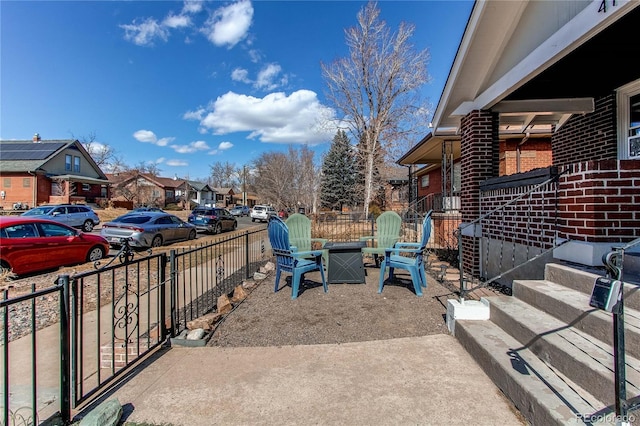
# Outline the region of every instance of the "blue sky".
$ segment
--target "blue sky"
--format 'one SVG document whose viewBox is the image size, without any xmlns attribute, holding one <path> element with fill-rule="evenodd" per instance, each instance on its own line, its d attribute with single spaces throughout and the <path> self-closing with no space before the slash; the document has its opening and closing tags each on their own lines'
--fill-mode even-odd
<svg viewBox="0 0 640 426">
<path fill-rule="evenodd" d="M 37 131 L 43 139 L 80 139 L 94 133 L 98 142 L 109 145 L 130 165 L 156 162 L 163 176 L 202 179 L 209 175 L 210 164 L 229 161 L 239 167 L 250 163 L 264 151 L 283 151 L 291 144 L 308 144 L 316 153 L 317 161 L 328 149 L 336 130 L 313 131 L 318 115 L 335 113 L 327 102 L 320 64 L 348 55 L 343 30 L 356 25 L 356 15 L 366 2 L 354 1 L 186 1 L 1 1 L 0 11 L 0 139 L 30 139 Z M 428 68 L 432 80 L 423 89 L 434 108 L 440 96 L 474 2 L 452 1 L 378 1 L 381 17 L 394 31 L 402 21 L 416 25 L 412 41 L 416 49 L 429 49 L 431 57 Z"/>
</svg>

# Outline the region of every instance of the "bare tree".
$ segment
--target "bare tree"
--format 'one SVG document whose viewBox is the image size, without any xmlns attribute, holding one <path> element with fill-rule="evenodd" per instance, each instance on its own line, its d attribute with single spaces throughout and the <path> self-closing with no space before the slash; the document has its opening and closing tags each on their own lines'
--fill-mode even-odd
<svg viewBox="0 0 640 426">
<path fill-rule="evenodd" d="M 228 162 L 217 162 L 210 166 L 210 174 L 209 183 L 215 187 L 226 187 L 237 188 L 240 186 L 242 173 L 242 169 L 237 168 L 232 164 Z"/>
<path fill-rule="evenodd" d="M 391 33 L 385 22 L 379 19 L 380 12 L 375 2 L 369 2 L 357 15 L 358 25 L 345 30 L 346 43 L 350 53 L 348 57 L 340 58 L 329 64 L 320 64 L 328 89 L 327 97 L 342 114 L 341 121 L 349 129 L 355 140 L 360 141 L 359 151 L 364 161 L 364 200 L 365 214 L 368 214 L 368 206 L 374 195 L 376 185 L 374 173 L 381 149 L 388 153 L 395 152 L 394 147 L 426 129 L 427 105 L 422 102 L 418 89 L 429 81 L 427 65 L 430 56 L 428 50 L 415 51 L 409 40 L 414 33 L 414 26 L 402 22 L 397 32 Z"/>
<path fill-rule="evenodd" d="M 79 141 L 90 155 L 96 164 L 103 170 L 113 171 L 114 167 L 113 168 L 114 163 L 122 162 L 122 160 L 117 157 L 115 149 L 109 145 L 97 141 L 97 137 L 96 133 L 92 131 L 88 135 L 77 138 L 72 134 L 72 138 Z"/>
</svg>

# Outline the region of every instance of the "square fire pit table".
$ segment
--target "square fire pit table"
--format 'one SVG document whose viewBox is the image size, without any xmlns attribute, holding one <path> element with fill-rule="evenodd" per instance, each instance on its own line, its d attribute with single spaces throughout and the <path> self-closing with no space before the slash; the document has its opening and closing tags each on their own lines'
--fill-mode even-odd
<svg viewBox="0 0 640 426">
<path fill-rule="evenodd" d="M 329 242 L 325 244 L 323 248 L 328 250 L 328 284 L 343 283 L 365 283 L 365 272 L 363 263 L 361 249 L 366 246 L 366 242 L 356 241 L 358 242 Z"/>
</svg>

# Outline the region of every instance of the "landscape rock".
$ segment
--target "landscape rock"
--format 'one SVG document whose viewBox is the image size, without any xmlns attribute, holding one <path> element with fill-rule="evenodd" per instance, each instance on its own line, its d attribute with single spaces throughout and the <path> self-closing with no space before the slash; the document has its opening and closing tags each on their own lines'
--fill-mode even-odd
<svg viewBox="0 0 640 426">
<path fill-rule="evenodd" d="M 222 314 L 215 312 L 214 313 L 210 313 L 202 316 L 191 321 L 187 321 L 187 329 L 192 330 L 198 329 L 200 328 L 208 331 L 213 329 L 213 325 L 217 322 L 222 318 Z"/>
<path fill-rule="evenodd" d="M 236 303 L 239 302 L 243 300 L 247 297 L 247 294 L 244 289 L 242 285 L 240 285 L 235 287 L 233 295 L 231 301 L 232 303 Z"/>
<path fill-rule="evenodd" d="M 254 280 L 257 281 L 262 281 L 266 279 L 267 277 L 268 276 L 264 273 L 259 272 L 255 272 L 253 276 Z"/>
<path fill-rule="evenodd" d="M 205 335 L 205 330 L 201 328 L 193 330 L 191 330 L 187 335 L 186 340 L 197 340 L 202 339 Z"/>
<path fill-rule="evenodd" d="M 217 312 L 220 314 L 225 314 L 230 312 L 234 308 L 233 307 L 227 295 L 223 294 L 224 295 L 219 296 L 217 300 Z"/>
<path fill-rule="evenodd" d="M 266 272 L 270 272 L 275 271 L 275 265 L 274 263 L 269 261 L 262 267 L 264 268 Z"/>
</svg>

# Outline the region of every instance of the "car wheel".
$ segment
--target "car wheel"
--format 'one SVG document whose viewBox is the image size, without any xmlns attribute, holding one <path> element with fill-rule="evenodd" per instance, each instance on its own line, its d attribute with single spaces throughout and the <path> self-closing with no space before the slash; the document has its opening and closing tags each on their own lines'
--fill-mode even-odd
<svg viewBox="0 0 640 426">
<path fill-rule="evenodd" d="M 219 234 L 222 233 L 222 225 L 223 224 L 219 223 L 215 226 L 215 234 Z"/>
<path fill-rule="evenodd" d="M 87 262 L 94 262 L 101 259 L 105 256 L 105 252 L 103 248 L 99 246 L 93 246 L 89 251 L 86 258 Z"/>
<path fill-rule="evenodd" d="M 9 264 L 3 261 L 1 262 L 0 263 L 0 276 L 3 276 L 10 273 L 11 272 L 11 268 Z"/>
<path fill-rule="evenodd" d="M 151 245 L 151 247 L 161 247 L 163 242 L 162 238 L 160 235 L 156 235 L 153 239 Z"/>
<path fill-rule="evenodd" d="M 255 222 L 255 218 L 250 219 L 253 221 L 251 222 Z"/>
<path fill-rule="evenodd" d="M 90 220 L 86 220 L 88 221 L 85 221 L 82 227 L 82 230 L 86 232 L 90 232 L 92 231 L 94 227 L 94 223 Z"/>
<path fill-rule="evenodd" d="M 233 231 L 237 230 L 237 221 L 234 221 L 233 227 Z"/>
<path fill-rule="evenodd" d="M 188 236 L 188 240 L 191 240 L 196 239 L 196 230 L 191 230 Z"/>
</svg>

